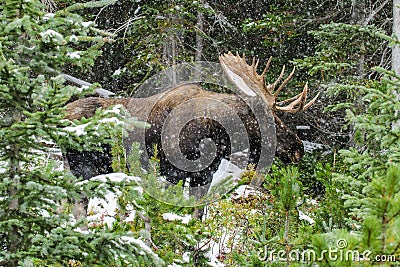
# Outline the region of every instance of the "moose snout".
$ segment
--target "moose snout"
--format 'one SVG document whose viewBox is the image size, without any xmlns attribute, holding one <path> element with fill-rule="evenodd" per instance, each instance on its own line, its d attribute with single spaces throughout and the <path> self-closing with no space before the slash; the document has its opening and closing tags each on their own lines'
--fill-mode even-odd
<svg viewBox="0 0 400 267">
<path fill-rule="evenodd" d="M 297 163 L 300 162 L 302 157 L 304 153 L 304 149 L 302 145 L 299 144 L 297 148 L 292 147 L 288 147 L 278 143 L 278 145 L 276 151 L 276 156 L 285 164 Z"/>
</svg>

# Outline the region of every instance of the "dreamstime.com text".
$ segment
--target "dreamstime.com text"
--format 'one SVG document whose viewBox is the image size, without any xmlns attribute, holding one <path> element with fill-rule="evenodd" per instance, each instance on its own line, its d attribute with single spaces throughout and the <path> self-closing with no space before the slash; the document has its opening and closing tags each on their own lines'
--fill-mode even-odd
<svg viewBox="0 0 400 267">
<path fill-rule="evenodd" d="M 317 252 L 313 249 L 301 250 L 278 250 L 270 249 L 266 244 L 263 249 L 263 250 L 259 252 L 258 256 L 260 260 L 272 262 L 277 261 L 303 262 L 318 262 L 327 260 L 330 261 L 362 261 L 385 262 L 400 262 L 400 258 L 393 255 L 374 255 L 370 250 L 366 250 L 362 251 L 346 249 L 347 245 L 347 241 L 344 239 L 338 239 L 336 242 L 336 246 L 331 248 Z"/>
</svg>

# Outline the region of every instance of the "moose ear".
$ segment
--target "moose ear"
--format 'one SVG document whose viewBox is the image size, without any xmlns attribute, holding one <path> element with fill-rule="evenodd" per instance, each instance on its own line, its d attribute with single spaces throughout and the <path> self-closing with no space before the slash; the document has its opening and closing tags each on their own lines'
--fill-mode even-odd
<svg viewBox="0 0 400 267">
<path fill-rule="evenodd" d="M 225 73 L 236 86 L 239 90 L 248 96 L 253 97 L 257 96 L 256 92 L 253 91 L 240 76 L 235 73 L 231 70 L 229 68 L 225 63 L 221 61 L 221 66 L 222 66 Z"/>
</svg>

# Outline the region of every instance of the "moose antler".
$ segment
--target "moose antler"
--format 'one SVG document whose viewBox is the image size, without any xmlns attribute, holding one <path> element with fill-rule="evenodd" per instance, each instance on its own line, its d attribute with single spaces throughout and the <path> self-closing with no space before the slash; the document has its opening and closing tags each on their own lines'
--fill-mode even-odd
<svg viewBox="0 0 400 267">
<path fill-rule="evenodd" d="M 283 101 L 277 102 L 277 97 L 281 91 L 294 74 L 295 68 L 292 71 L 282 82 L 276 91 L 274 92 L 275 88 L 283 78 L 285 70 L 285 65 L 282 69 L 281 73 L 274 83 L 266 85 L 265 82 L 265 76 L 273 57 L 270 57 L 261 75 L 257 74 L 257 69 L 259 62 L 254 57 L 251 65 L 247 64 L 244 53 L 241 58 L 238 54 L 234 55 L 230 52 L 226 54 L 220 56 L 220 62 L 226 72 L 230 78 L 239 88 L 245 92 L 248 92 L 248 89 L 257 94 L 264 97 L 267 103 L 271 109 L 292 113 L 308 109 L 316 100 L 319 96 L 319 92 L 310 102 L 306 103 L 308 88 L 308 84 L 305 85 L 303 91 L 299 94 L 289 99 Z M 283 104 L 287 103 L 290 102 L 287 106 L 280 106 Z"/>
</svg>

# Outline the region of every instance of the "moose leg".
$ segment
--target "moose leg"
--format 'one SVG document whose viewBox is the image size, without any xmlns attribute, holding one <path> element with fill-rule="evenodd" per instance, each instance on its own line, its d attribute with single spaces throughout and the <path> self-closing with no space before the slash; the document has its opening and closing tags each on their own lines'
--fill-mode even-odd
<svg viewBox="0 0 400 267">
<path fill-rule="evenodd" d="M 76 177 L 80 177 L 84 180 L 87 180 L 93 177 L 98 175 L 112 173 L 113 171 L 111 166 L 112 162 L 111 147 L 110 145 L 102 145 L 102 151 L 79 151 L 71 149 L 66 149 L 65 156 L 68 162 L 70 172 Z M 73 215 L 77 221 L 82 220 L 86 220 L 89 200 L 83 193 L 80 198 L 75 200 L 73 210 Z M 87 225 L 81 227 L 82 230 L 87 230 Z"/>
<path fill-rule="evenodd" d="M 209 135 L 208 139 L 216 145 L 216 149 L 213 162 L 206 167 L 202 170 L 197 172 L 190 173 L 189 194 L 199 200 L 205 196 L 209 191 L 213 178 L 214 173 L 218 170 L 219 166 L 223 158 L 228 159 L 231 152 L 231 147 L 229 143 L 229 137 L 226 132 L 222 129 L 217 129 L 217 131 Z M 194 218 L 199 219 L 203 218 L 204 212 L 204 206 L 200 206 L 195 208 L 193 215 Z"/>
</svg>

